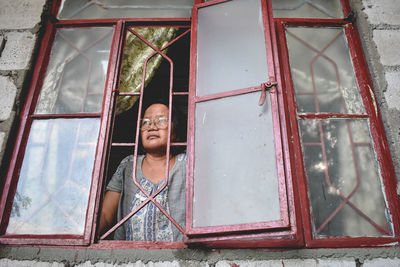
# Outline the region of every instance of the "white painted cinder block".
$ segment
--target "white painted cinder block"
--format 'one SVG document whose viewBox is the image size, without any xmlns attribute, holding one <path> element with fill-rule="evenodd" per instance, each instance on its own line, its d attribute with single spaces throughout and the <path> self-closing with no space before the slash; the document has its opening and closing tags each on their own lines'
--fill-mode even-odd
<svg viewBox="0 0 400 267">
<path fill-rule="evenodd" d="M 13 30 L 28 29 L 32 29 L 40 22 L 43 9 L 46 0 L 15 0 L 11 1 L 0 1 L 0 24 L 2 29 Z"/>
<path fill-rule="evenodd" d="M 355 260 L 351 259 L 345 260 L 347 259 L 322 259 L 324 260 L 319 259 L 318 261 L 317 259 L 317 267 L 356 267 L 356 263 Z"/>
<path fill-rule="evenodd" d="M 364 12 L 368 15 L 368 19 L 371 24 L 381 24 L 400 25 L 400 9 L 399 0 L 363 0 L 363 5 L 364 3 L 365 8 Z"/>
<path fill-rule="evenodd" d="M 253 261 L 247 261 L 240 260 L 236 261 L 221 261 L 217 262 L 215 266 L 218 267 L 277 267 L 288 266 L 313 267 L 317 265 L 308 265 L 310 264 L 305 265 L 301 265 L 304 260 L 292 261 L 294 265 L 286 265 L 287 260 L 281 261 L 283 260 L 273 260 Z"/>
<path fill-rule="evenodd" d="M 15 101 L 16 93 L 17 88 L 9 77 L 1 76 L 0 77 L 0 122 L 8 119 L 9 118 Z"/>
<path fill-rule="evenodd" d="M 0 259 L 0 267 L 11 267 L 9 266 L 16 267 L 64 267 L 64 264 L 55 262 L 51 263 L 46 262 L 28 261 L 21 261 L 5 259 Z"/>
<path fill-rule="evenodd" d="M 5 140 L 4 141 L 5 137 L 5 133 L 4 132 L 0 132 L 0 151 L 2 151 L 2 147 Z"/>
<path fill-rule="evenodd" d="M 366 267 L 396 267 L 400 266 L 400 259 L 396 258 L 394 259 L 379 259 L 365 260 L 363 265 L 361 266 Z"/>
<path fill-rule="evenodd" d="M 3 48 L 2 45 L 3 47 L 4 37 L 2 36 L 0 36 L 0 55 L 1 53 Z"/>
<path fill-rule="evenodd" d="M 6 70 L 4 71 L 15 70 L 25 70 L 29 68 L 29 64 L 32 54 L 36 39 L 36 36 L 29 32 L 10 32 L 5 36 L 6 41 L 4 49 L 1 54 L 0 63 L 0 70 Z"/>
<path fill-rule="evenodd" d="M 288 260 L 284 260 L 284 266 L 287 267 L 317 267 L 317 261 L 314 259 L 290 259 Z M 283 264 L 280 265 L 283 266 Z"/>
<path fill-rule="evenodd" d="M 400 54 L 398 50 L 400 41 L 400 31 L 394 30 L 373 30 L 373 38 L 377 46 L 378 52 L 380 56 L 381 62 L 383 65 L 390 66 L 400 65 Z"/>
<path fill-rule="evenodd" d="M 400 112 L 400 72 L 387 72 L 386 75 L 386 79 L 388 84 L 386 92 L 384 93 L 389 108 L 393 108 L 399 110 Z"/>
<path fill-rule="evenodd" d="M 153 262 L 151 261 L 147 263 L 143 263 L 142 261 L 123 263 L 106 263 L 102 262 L 92 263 L 88 260 L 87 262 L 75 265 L 73 266 L 80 267 L 133 267 L 182 267 L 180 266 L 189 267 L 206 267 L 210 266 L 206 263 L 204 262 L 184 261 L 186 262 L 173 261 Z M 229 267 L 231 267 L 230 264 Z"/>
</svg>

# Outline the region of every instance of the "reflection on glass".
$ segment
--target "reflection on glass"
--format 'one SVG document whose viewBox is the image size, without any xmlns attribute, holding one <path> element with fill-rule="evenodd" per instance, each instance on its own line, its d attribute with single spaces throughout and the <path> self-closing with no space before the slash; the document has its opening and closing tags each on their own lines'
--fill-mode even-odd
<svg viewBox="0 0 400 267">
<path fill-rule="evenodd" d="M 334 236 L 338 237 L 349 236 L 383 236 L 392 235 L 392 226 L 386 216 L 387 207 L 385 202 L 379 173 L 369 135 L 368 121 L 364 119 L 331 119 L 329 120 L 300 120 L 299 124 L 301 131 L 303 151 L 308 182 L 314 233 L 316 237 Z"/>
<path fill-rule="evenodd" d="M 198 22 L 197 35 L 198 33 L 197 55 L 196 94 L 201 96 L 260 85 L 268 80 L 268 69 L 265 42 L 263 21 L 261 11 L 261 1 L 257 0 L 244 0 L 240 1 L 236 0 L 222 3 L 198 9 Z"/>
<path fill-rule="evenodd" d="M 113 28 L 98 28 L 59 29 L 56 35 L 52 50 L 50 56 L 50 60 L 42 87 L 36 110 L 36 113 L 45 114 L 100 112 L 101 110 L 106 78 L 110 50 L 113 32 Z"/>
<path fill-rule="evenodd" d="M 82 235 L 84 231 L 85 220 L 96 147 L 100 122 L 99 119 L 56 119 L 54 120 L 41 120 L 33 122 L 23 162 L 7 231 L 8 234 L 69 234 Z"/>
<path fill-rule="evenodd" d="M 59 19 L 90 19 L 113 18 L 141 18 L 164 17 L 190 17 L 193 4 L 193 0 L 134 0 L 136 1 L 128 0 L 97 0 L 93 1 L 83 0 L 63 0 L 60 9 L 58 16 Z"/>
<path fill-rule="evenodd" d="M 286 1 L 278 0 L 272 0 L 272 2 L 274 17 L 286 17 L 309 18 L 343 18 L 343 15 L 341 7 L 340 0 L 284 0 Z"/>
<path fill-rule="evenodd" d="M 193 215 L 193 227 L 228 225 L 261 222 L 280 220 L 280 209 L 274 143 L 273 126 L 271 112 L 271 107 L 267 98 L 266 104 L 261 107 L 257 105 L 259 98 L 259 93 L 252 93 L 199 103 L 196 106 L 194 186 Z"/>
<path fill-rule="evenodd" d="M 291 72 L 293 80 L 296 97 L 296 102 L 300 112 L 313 113 L 319 112 L 332 113 L 342 113 L 357 114 L 364 113 L 364 109 L 359 91 L 346 40 L 342 29 L 316 28 L 288 28 L 286 34 L 289 52 Z"/>
</svg>

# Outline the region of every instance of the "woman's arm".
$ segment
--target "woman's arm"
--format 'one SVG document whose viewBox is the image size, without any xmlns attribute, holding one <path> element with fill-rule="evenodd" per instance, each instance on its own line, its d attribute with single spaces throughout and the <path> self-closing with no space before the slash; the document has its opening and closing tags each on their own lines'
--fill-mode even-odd
<svg viewBox="0 0 400 267">
<path fill-rule="evenodd" d="M 117 213 L 118 206 L 121 194 L 119 192 L 111 191 L 107 191 L 104 198 L 101 213 L 99 231 L 100 235 L 102 235 L 111 227 L 116 223 Z"/>
</svg>

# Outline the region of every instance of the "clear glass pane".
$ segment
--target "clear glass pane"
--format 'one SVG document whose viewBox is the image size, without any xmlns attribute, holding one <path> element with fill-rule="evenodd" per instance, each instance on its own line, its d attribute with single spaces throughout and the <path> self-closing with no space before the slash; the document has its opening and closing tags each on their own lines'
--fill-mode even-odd
<svg viewBox="0 0 400 267">
<path fill-rule="evenodd" d="M 63 0 L 60 9 L 58 16 L 59 19 L 90 19 L 113 18 L 143 18 L 166 17 L 190 17 L 193 4 L 193 0 L 134 0 L 136 1 L 128 0 L 121 0 L 117 1 L 113 0 L 98 0 L 94 1 L 86 0 Z"/>
<path fill-rule="evenodd" d="M 313 113 L 317 112 L 336 113 L 348 113 L 353 114 L 364 113 L 364 109 L 349 52 L 349 49 L 342 29 L 326 28 L 288 28 L 286 34 L 289 52 L 291 72 L 295 90 L 296 98 L 296 102 L 300 112 Z"/>
<path fill-rule="evenodd" d="M 259 85 L 268 80 L 268 72 L 263 22 L 261 11 L 261 1 L 257 0 L 235 0 L 198 9 L 197 61 L 196 94 L 200 96 L 217 93 Z"/>
<path fill-rule="evenodd" d="M 274 17 L 283 17 L 306 18 L 343 18 L 343 14 L 340 2 L 340 0 L 284 0 L 286 1 L 278 0 L 272 0 L 272 2 Z"/>
<path fill-rule="evenodd" d="M 303 150 L 308 184 L 315 237 L 335 236 L 339 237 L 350 236 L 356 237 L 361 236 L 383 236 L 392 235 L 392 226 L 387 217 L 387 207 L 384 199 L 384 195 L 378 168 L 369 135 L 368 121 L 364 119 L 332 119 L 328 120 L 300 120 L 299 125 L 301 130 Z"/>
<path fill-rule="evenodd" d="M 259 93 L 252 93 L 199 103 L 196 106 L 195 159 L 194 176 L 193 227 L 213 226 L 263 222 L 280 220 L 280 206 L 274 144 L 273 126 L 271 114 L 271 108 L 268 99 L 263 107 L 258 106 Z"/>
<path fill-rule="evenodd" d="M 100 112 L 101 110 L 107 72 L 111 44 L 113 33 L 113 28 L 96 27 L 98 28 L 89 28 L 59 29 L 56 35 L 52 50 L 50 56 L 50 60 L 42 87 L 38 103 L 36 109 L 36 113 L 45 114 L 49 114 L 95 112 Z"/>
<path fill-rule="evenodd" d="M 67 119 L 39 120 L 33 122 L 21 170 L 16 193 L 13 204 L 9 224 L 7 230 L 7 234 L 67 234 L 82 235 L 84 231 L 88 200 L 100 121 L 100 119 Z"/>
</svg>

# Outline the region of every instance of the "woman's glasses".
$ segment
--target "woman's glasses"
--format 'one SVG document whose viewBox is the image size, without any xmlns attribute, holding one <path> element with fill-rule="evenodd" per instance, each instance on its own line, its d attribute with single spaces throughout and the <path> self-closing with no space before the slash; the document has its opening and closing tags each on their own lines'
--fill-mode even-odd
<svg viewBox="0 0 400 267">
<path fill-rule="evenodd" d="M 152 119 L 147 118 L 143 118 L 141 121 L 141 131 L 146 131 L 152 128 L 152 124 L 158 129 L 166 129 L 168 126 L 168 117 L 163 116 L 159 116 Z"/>
</svg>

